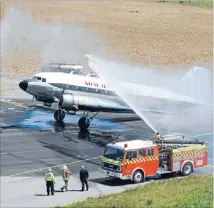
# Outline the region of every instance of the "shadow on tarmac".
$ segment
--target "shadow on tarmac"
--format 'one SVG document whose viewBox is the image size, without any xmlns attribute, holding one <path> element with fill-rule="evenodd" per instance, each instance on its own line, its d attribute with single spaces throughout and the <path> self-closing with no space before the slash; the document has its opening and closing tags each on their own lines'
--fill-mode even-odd
<svg viewBox="0 0 214 208">
<path fill-rule="evenodd" d="M 118 178 L 106 177 L 104 178 L 99 178 L 93 179 L 89 179 L 89 181 L 96 183 L 97 183 L 108 186 L 123 186 L 133 184 L 135 183 L 129 180 L 122 180 Z M 168 174 L 157 175 L 153 177 L 149 177 L 144 181 L 148 182 L 154 180 L 156 181 L 161 180 L 173 178 L 179 178 L 179 175 L 174 173 L 166 173 Z"/>
<path fill-rule="evenodd" d="M 128 180 L 122 180 L 117 178 L 113 178 L 105 177 L 106 178 L 101 178 L 91 179 L 87 180 L 95 183 L 97 183 L 108 186 L 124 186 L 130 184 L 132 184 L 132 182 Z"/>
<path fill-rule="evenodd" d="M 34 196 L 48 196 L 45 194 L 34 194 Z"/>
</svg>

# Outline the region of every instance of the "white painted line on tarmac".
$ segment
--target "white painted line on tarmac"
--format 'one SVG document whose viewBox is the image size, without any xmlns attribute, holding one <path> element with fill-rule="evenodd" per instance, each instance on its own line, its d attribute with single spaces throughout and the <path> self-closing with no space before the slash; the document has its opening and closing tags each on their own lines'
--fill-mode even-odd
<svg viewBox="0 0 214 208">
<path fill-rule="evenodd" d="M 25 160 L 25 161 L 21 161 L 9 162 L 4 162 L 0 164 L 3 165 L 8 165 L 11 164 L 9 165 L 16 164 L 29 163 L 31 163 L 35 161 Z"/>
<path fill-rule="evenodd" d="M 103 156 L 97 156 L 99 157 L 94 157 L 82 160 L 80 160 L 68 163 L 65 163 L 58 165 L 44 168 L 36 169 L 29 171 L 24 172 L 11 175 L 8 176 L 10 177 L 24 175 L 30 173 L 36 172 L 44 170 L 51 168 L 59 167 L 63 165 L 67 165 L 79 163 L 92 160 L 95 159 L 97 159 Z"/>
<path fill-rule="evenodd" d="M 8 150 L 8 153 L 15 154 L 24 154 L 22 153 L 26 154 L 24 153 L 29 153 L 38 152 L 36 153 L 43 152 L 47 152 L 47 150 L 40 150 L 38 151 L 34 150 L 30 151 L 31 150 L 27 151 L 23 151 L 9 152 Z"/>
</svg>

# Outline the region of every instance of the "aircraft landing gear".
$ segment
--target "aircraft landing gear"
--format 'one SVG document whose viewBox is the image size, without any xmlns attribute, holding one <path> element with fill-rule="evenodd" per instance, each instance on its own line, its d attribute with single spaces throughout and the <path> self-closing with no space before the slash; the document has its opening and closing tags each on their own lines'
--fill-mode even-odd
<svg viewBox="0 0 214 208">
<path fill-rule="evenodd" d="M 54 115 L 55 120 L 58 121 L 63 121 L 65 117 L 65 112 L 61 109 L 57 109 L 59 110 L 55 110 Z"/>
<path fill-rule="evenodd" d="M 52 104 L 50 103 L 45 103 L 44 101 L 44 106 L 49 107 L 51 107 Z"/>
<path fill-rule="evenodd" d="M 78 124 L 79 128 L 84 130 L 88 129 L 88 128 L 90 125 L 90 119 L 89 118 L 85 116 L 86 117 L 81 117 L 78 122 Z"/>
<path fill-rule="evenodd" d="M 88 113 L 84 112 L 84 116 L 79 119 L 78 124 L 79 128 L 83 130 L 84 130 L 88 129 L 92 120 L 98 113 L 98 112 L 93 116 L 90 118 L 88 118 Z"/>
</svg>

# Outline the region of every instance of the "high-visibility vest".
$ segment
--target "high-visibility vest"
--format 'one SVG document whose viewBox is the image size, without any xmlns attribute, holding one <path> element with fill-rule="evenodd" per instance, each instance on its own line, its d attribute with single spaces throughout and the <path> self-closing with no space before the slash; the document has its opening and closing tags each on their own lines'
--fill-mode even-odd
<svg viewBox="0 0 214 208">
<path fill-rule="evenodd" d="M 55 182 L 55 178 L 53 173 L 51 172 L 49 172 L 45 174 L 45 179 L 46 183 L 47 181 L 51 181 Z"/>
<path fill-rule="evenodd" d="M 68 180 L 70 176 L 69 170 L 67 169 L 63 169 L 62 172 L 62 176 L 64 180 Z"/>
</svg>

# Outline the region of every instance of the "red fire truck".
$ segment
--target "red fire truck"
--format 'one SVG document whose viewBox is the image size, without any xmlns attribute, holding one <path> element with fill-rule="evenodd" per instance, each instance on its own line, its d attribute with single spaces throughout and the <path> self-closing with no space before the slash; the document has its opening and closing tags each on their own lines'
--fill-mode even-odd
<svg viewBox="0 0 214 208">
<path fill-rule="evenodd" d="M 156 142 L 148 140 L 147 141 L 139 140 L 131 140 L 133 141 L 119 142 L 113 142 L 107 145 L 102 158 L 100 172 L 108 176 L 115 177 L 122 179 L 129 179 L 136 183 L 139 183 L 144 181 L 146 177 L 154 176 L 157 174 L 161 174 L 177 172 L 184 176 L 188 176 L 193 172 L 195 168 L 205 167 L 208 162 L 208 156 L 207 147 L 205 142 L 195 141 L 171 141 L 156 141 Z"/>
</svg>

